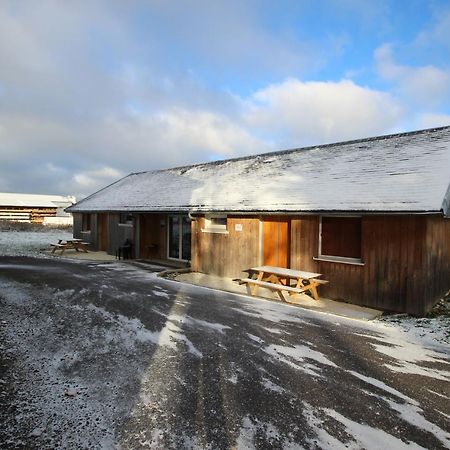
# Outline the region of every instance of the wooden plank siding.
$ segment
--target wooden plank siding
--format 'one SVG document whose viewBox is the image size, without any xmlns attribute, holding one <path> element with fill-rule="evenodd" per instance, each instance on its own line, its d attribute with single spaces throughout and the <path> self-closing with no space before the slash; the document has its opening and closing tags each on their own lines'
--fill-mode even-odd
<svg viewBox="0 0 450 450">
<path fill-rule="evenodd" d="M 167 222 L 165 214 L 139 214 L 140 228 L 140 257 L 144 259 L 167 259 Z"/>
<path fill-rule="evenodd" d="M 320 273 L 330 283 L 321 287 L 321 294 L 325 297 L 380 309 L 421 314 L 429 310 L 450 288 L 450 220 L 437 215 L 366 215 L 361 218 L 361 265 L 316 260 L 319 249 L 319 227 L 320 217 L 316 215 L 286 216 L 285 221 L 290 221 L 290 268 Z M 243 270 L 263 263 L 263 217 L 251 216 L 227 215 L 227 233 L 205 232 L 205 217 L 197 217 L 192 220 L 191 267 L 193 271 L 228 277 L 241 277 Z M 167 259 L 167 214 L 136 214 L 135 227 L 124 227 L 119 225 L 119 214 L 109 212 L 107 219 L 107 252 L 113 255 L 127 237 L 135 238 L 135 228 L 139 221 L 139 232 L 138 253 L 141 258 Z M 95 250 L 97 245 L 98 214 L 91 214 L 91 241 Z M 82 232 L 82 215 L 74 213 L 74 237 L 87 238 Z"/>
<path fill-rule="evenodd" d="M 290 218 L 285 216 L 270 216 L 263 219 L 263 238 L 262 243 L 263 263 L 264 265 L 288 268 L 290 264 Z"/>
<path fill-rule="evenodd" d="M 106 213 L 100 213 L 102 214 L 98 214 L 98 250 L 105 251 L 109 250 L 108 249 L 108 214 Z"/>
<path fill-rule="evenodd" d="M 444 219 L 438 216 L 427 217 L 426 254 L 426 265 L 429 276 L 429 281 L 425 287 L 424 303 L 423 308 L 428 309 L 434 304 L 437 298 L 440 298 L 450 291 L 450 218 Z"/>
<path fill-rule="evenodd" d="M 233 277 L 242 277 L 242 270 L 260 264 L 260 222 L 258 217 L 250 217 L 228 216 L 227 225 L 228 233 L 219 233 L 203 232 L 205 225 L 205 221 L 203 217 L 198 218 L 192 222 L 192 257 L 191 266 L 193 271 L 203 272 L 220 276 Z M 235 225 L 242 225 L 242 231 L 236 231 Z"/>
<path fill-rule="evenodd" d="M 81 213 L 73 213 L 73 236 L 74 238 L 81 239 L 82 237 L 81 233 L 82 229 L 82 218 L 83 214 Z"/>
<path fill-rule="evenodd" d="M 312 260 L 318 255 L 319 216 L 307 216 L 294 218 L 291 223 L 292 236 L 291 249 L 291 268 L 318 272 L 331 282 L 321 288 L 321 293 L 328 298 L 347 301 L 356 304 L 392 311 L 406 311 L 413 314 L 421 314 L 429 310 L 442 294 L 449 289 L 450 241 L 449 235 L 450 221 L 441 217 L 417 216 L 362 216 L 362 240 L 361 255 L 364 266 L 333 262 Z"/>
</svg>

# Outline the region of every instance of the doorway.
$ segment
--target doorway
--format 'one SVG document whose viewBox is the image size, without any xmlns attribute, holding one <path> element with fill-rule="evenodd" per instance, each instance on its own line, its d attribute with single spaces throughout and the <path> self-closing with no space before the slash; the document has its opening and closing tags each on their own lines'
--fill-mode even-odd
<svg viewBox="0 0 450 450">
<path fill-rule="evenodd" d="M 263 265 L 279 267 L 289 268 L 290 264 L 290 219 L 283 216 L 271 216 L 263 219 Z"/>
<path fill-rule="evenodd" d="M 108 214 L 104 213 L 100 213 L 102 214 L 98 214 L 98 237 L 99 235 L 98 244 L 98 249 L 101 251 L 107 251 L 108 249 Z"/>
<path fill-rule="evenodd" d="M 168 258 L 173 259 L 188 261 L 191 259 L 191 221 L 187 215 L 168 215 Z"/>
</svg>

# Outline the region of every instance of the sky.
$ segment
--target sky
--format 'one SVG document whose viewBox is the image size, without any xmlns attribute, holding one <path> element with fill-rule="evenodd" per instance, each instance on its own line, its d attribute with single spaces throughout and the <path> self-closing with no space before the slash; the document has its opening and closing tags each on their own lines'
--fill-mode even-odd
<svg viewBox="0 0 450 450">
<path fill-rule="evenodd" d="M 14 192 L 86 196 L 130 173 L 266 152 L 446 125 L 450 125 L 450 0 L 187 0 L 183 1 L 157 0 L 77 0 L 1 0 L 0 5 L 0 192 Z"/>
</svg>

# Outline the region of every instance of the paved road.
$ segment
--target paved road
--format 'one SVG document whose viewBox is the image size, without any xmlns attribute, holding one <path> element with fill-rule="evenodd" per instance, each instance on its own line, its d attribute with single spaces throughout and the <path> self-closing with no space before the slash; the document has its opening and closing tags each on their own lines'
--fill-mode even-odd
<svg viewBox="0 0 450 450">
<path fill-rule="evenodd" d="M 0 417 L 0 448 L 103 448 L 107 449 L 174 448 L 312 448 L 450 448 L 449 353 L 444 346 L 424 350 L 418 343 L 405 341 L 395 328 L 329 316 L 286 305 L 223 293 L 158 278 L 150 271 L 127 264 L 100 264 L 49 259 L 2 257 L 0 261 Z"/>
</svg>

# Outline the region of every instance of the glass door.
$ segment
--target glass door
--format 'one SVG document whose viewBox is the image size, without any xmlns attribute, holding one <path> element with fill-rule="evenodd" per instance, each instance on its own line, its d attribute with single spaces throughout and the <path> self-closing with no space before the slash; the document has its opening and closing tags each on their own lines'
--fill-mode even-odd
<svg viewBox="0 0 450 450">
<path fill-rule="evenodd" d="M 168 215 L 168 257 L 172 259 L 184 260 L 187 261 L 191 259 L 191 224 L 188 216 L 176 215 Z"/>
</svg>

